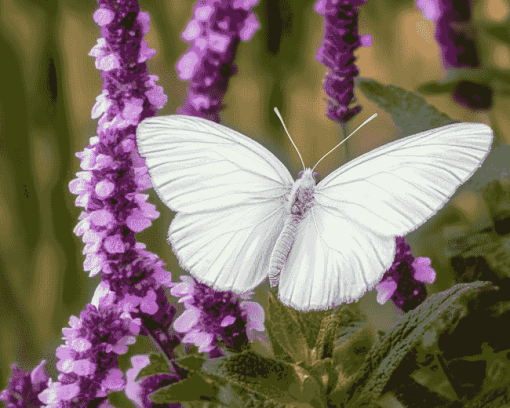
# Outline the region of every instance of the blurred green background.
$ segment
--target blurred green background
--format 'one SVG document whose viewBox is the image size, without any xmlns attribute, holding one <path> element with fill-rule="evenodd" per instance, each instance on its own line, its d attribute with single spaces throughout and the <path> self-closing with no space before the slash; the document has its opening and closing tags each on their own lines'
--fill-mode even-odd
<svg viewBox="0 0 510 408">
<path fill-rule="evenodd" d="M 54 351 L 61 343 L 62 331 L 72 314 L 77 315 L 91 299 L 100 277 L 89 278 L 83 270 L 83 242 L 72 233 L 82 209 L 74 206 L 75 196 L 68 191 L 68 184 L 80 169 L 75 153 L 84 150 L 98 123 L 90 118 L 91 109 L 102 88 L 101 76 L 88 54 L 101 33 L 91 17 L 98 5 L 90 0 L 54 1 L 0 0 L 0 44 L 2 58 L 0 104 L 0 390 L 6 388 L 13 361 L 29 371 L 43 359 L 48 359 L 47 369 L 56 380 Z M 300 161 L 272 109 L 277 105 L 307 166 L 311 166 L 342 139 L 339 126 L 325 117 L 326 100 L 322 85 L 325 69 L 315 58 L 323 34 L 323 18 L 313 11 L 314 1 L 292 0 L 261 0 L 255 10 L 262 27 L 249 42 L 241 44 L 236 61 L 240 71 L 231 81 L 225 100 L 227 107 L 222 114 L 223 123 L 255 139 L 274 152 L 296 177 L 301 168 Z M 444 77 L 439 48 L 434 38 L 435 25 L 424 18 L 412 1 L 370 0 L 360 9 L 359 34 L 372 34 L 374 46 L 356 51 L 361 75 L 414 91 L 421 83 Z M 179 38 L 192 14 L 194 2 L 182 0 L 140 1 L 141 8 L 151 14 L 151 29 L 145 40 L 159 53 L 148 63 L 150 74 L 157 74 L 170 100 L 159 115 L 173 114 L 184 101 L 187 84 L 176 77 L 175 63 L 189 46 Z M 428 223 L 408 236 L 415 257 L 428 256 L 437 272 L 437 282 L 428 286 L 430 293 L 445 290 L 454 283 L 443 251 L 444 239 L 448 231 L 461 230 L 487 219 L 487 210 L 479 193 L 467 190 L 457 196 Z M 350 159 L 399 137 L 399 131 L 388 115 L 357 92 L 358 101 L 364 108 L 346 127 L 350 131 L 375 112 L 380 115 L 349 140 L 348 159 L 344 148 L 338 149 L 320 164 L 317 169 L 323 177 Z M 173 215 L 150 189 L 150 202 L 155 203 L 162 216 L 150 228 L 138 235 L 139 240 L 165 261 L 175 281 L 182 272 L 166 241 L 167 230 Z M 496 124 L 499 129 L 508 129 L 508 100 L 495 96 L 492 113 L 475 113 L 454 103 L 448 95 L 425 97 L 429 102 L 456 120 Z M 401 313 L 390 301 L 383 306 L 377 304 L 373 290 L 359 302 L 375 328 L 388 329 Z M 506 45 L 479 37 L 484 62 L 506 69 L 510 68 L 510 53 Z M 485 21 L 503 21 L 508 14 L 510 6 L 502 0 L 481 0 L 475 5 L 474 18 Z M 268 282 L 256 290 L 257 299 L 264 305 Z M 509 143 L 510 132 L 496 136 Z"/>
</svg>

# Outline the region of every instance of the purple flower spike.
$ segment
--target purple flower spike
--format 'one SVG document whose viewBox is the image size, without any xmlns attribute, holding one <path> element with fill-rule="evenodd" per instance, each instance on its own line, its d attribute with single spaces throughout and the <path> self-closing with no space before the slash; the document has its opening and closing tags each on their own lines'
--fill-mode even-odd
<svg viewBox="0 0 510 408">
<path fill-rule="evenodd" d="M 173 350 L 179 343 L 178 335 L 171 336 L 167 333 L 176 311 L 168 301 L 162 286 L 171 287 L 171 276 L 157 256 L 145 250 L 145 245 L 136 242 L 135 234 L 147 228 L 159 215 L 154 206 L 146 202 L 148 196 L 140 193 L 151 187 L 148 170 L 136 147 L 136 127 L 145 118 L 153 115 L 167 103 L 162 87 L 156 85 L 157 76 L 148 75 L 146 63 L 155 53 L 142 38 L 149 30 L 149 14 L 140 10 L 136 0 L 98 0 L 99 8 L 94 14 L 94 19 L 101 28 L 102 37 L 88 54 L 95 57 L 95 65 L 102 73 L 104 83 L 103 90 L 92 110 L 92 118 L 100 120 L 96 136 L 90 138 L 90 145 L 77 155 L 82 170 L 69 184 L 70 191 L 78 195 L 75 204 L 84 208 L 74 232 L 84 240 L 85 268 L 92 276 L 102 272 L 102 281 L 97 288 L 92 301 L 78 317 L 72 316 L 69 321 L 70 328 L 63 329 L 65 344 L 57 349 L 59 377 L 57 382 L 38 376 L 44 382 L 31 383 L 32 393 L 38 391 L 38 401 L 34 406 L 45 404 L 54 408 L 94 406 L 104 408 L 111 407 L 107 398 L 108 392 L 125 390 L 126 382 L 117 363 L 117 356 L 126 353 L 139 334 L 151 336 L 168 358 L 173 359 Z M 16 387 L 27 391 L 16 406 L 29 406 L 31 395 L 28 382 L 14 371 Z M 9 389 L 1 394 L 8 400 L 12 394 Z M 153 391 L 155 384 L 151 383 L 149 388 Z"/>
<path fill-rule="evenodd" d="M 49 377 L 44 368 L 46 361 L 44 360 L 31 372 L 27 372 L 19 368 L 16 364 L 12 364 L 11 368 L 13 375 L 9 380 L 9 384 L 8 388 L 0 393 L 0 401 L 4 401 L 6 408 L 25 407 L 37 407 L 43 405 L 38 399 L 38 395 L 46 388 Z"/>
<path fill-rule="evenodd" d="M 410 248 L 403 237 L 396 237 L 396 253 L 394 262 L 390 269 L 387 270 L 380 283 L 376 285 L 378 303 L 383 304 L 390 299 L 394 302 L 394 304 L 405 312 L 414 309 L 426 299 L 427 293 L 424 282 L 433 283 L 436 276 L 435 272 L 430 266 L 430 259 L 421 257 L 419 258 L 413 258 Z"/>
<path fill-rule="evenodd" d="M 222 101 L 227 89 L 229 80 L 237 72 L 237 68 L 233 61 L 236 55 L 240 40 L 249 41 L 260 25 L 251 8 L 257 4 L 259 0 L 199 0 L 196 4 L 194 10 L 194 16 L 189 22 L 181 36 L 184 41 L 192 43 L 190 47 L 177 63 L 176 68 L 180 79 L 190 81 L 185 103 L 177 112 L 181 114 L 203 117 L 219 123 L 219 111 L 224 108 Z"/>
<path fill-rule="evenodd" d="M 360 37 L 358 33 L 358 7 L 367 0 L 318 0 L 315 4 L 315 11 L 324 16 L 324 35 L 322 44 L 317 53 L 316 59 L 327 67 L 329 71 L 326 75 L 324 83 L 324 90 L 329 97 L 327 115 L 331 120 L 341 123 L 346 123 L 361 111 L 361 106 L 349 107 L 355 101 L 354 92 L 354 78 L 360 73 L 355 63 L 354 51 L 360 46 L 371 46 L 372 42 L 371 36 Z"/>
<path fill-rule="evenodd" d="M 481 65 L 475 39 L 472 37 L 477 34 L 471 20 L 471 3 L 466 0 L 416 0 L 416 5 L 426 18 L 436 23 L 436 39 L 441 47 L 443 63 L 447 69 L 456 68 L 480 68 Z M 457 83 L 453 93 L 453 99 L 460 104 L 475 110 L 486 110 L 491 108 L 493 91 L 490 86 L 466 80 L 462 80 Z"/>
<path fill-rule="evenodd" d="M 59 382 L 49 382 L 48 387 L 39 396 L 39 400 L 48 405 L 67 402 L 76 406 L 85 401 L 90 401 L 107 396 L 108 392 L 124 390 L 125 382 L 122 371 L 117 367 L 117 356 L 126 353 L 130 344 L 134 344 L 140 331 L 141 319 L 132 319 L 127 314 L 121 319 L 121 312 L 113 308 L 98 310 L 94 305 L 89 304 L 85 310 L 81 312 L 80 318 L 73 316 L 69 319 L 69 328 L 62 329 L 66 341 L 65 345 L 57 348 L 56 356 L 60 359 L 56 367 L 61 373 L 58 378 Z"/>
<path fill-rule="evenodd" d="M 239 296 L 231 292 L 217 292 L 203 284 L 196 281 L 190 276 L 181 276 L 182 283 L 175 283 L 171 291 L 171 295 L 182 298 L 178 301 L 185 304 L 186 310 L 174 323 L 174 329 L 178 332 L 187 333 L 181 342 L 194 344 L 199 348 L 199 352 L 209 352 L 211 357 L 222 356 L 218 348 L 220 339 L 229 347 L 241 351 L 248 341 L 252 342 L 255 337 L 254 331 L 264 331 L 264 310 L 260 304 L 248 300 L 252 297 L 252 292 Z"/>
<path fill-rule="evenodd" d="M 137 381 L 135 379 L 141 370 L 150 364 L 149 356 L 145 355 L 136 355 L 131 358 L 132 367 L 126 371 L 127 382 L 126 389 L 126 396 L 133 401 L 137 407 L 142 408 L 156 406 L 150 400 L 150 394 L 159 389 L 174 383 L 180 380 L 180 378 L 176 373 L 172 372 L 168 374 L 159 374 L 147 377 L 144 377 Z M 175 408 L 180 408 L 181 404 L 175 403 L 177 404 L 168 404 L 164 407 Z"/>
</svg>

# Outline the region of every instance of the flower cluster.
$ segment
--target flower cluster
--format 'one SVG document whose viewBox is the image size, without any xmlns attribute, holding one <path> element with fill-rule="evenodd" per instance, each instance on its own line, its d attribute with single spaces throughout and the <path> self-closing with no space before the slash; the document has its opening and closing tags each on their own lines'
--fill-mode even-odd
<svg viewBox="0 0 510 408">
<path fill-rule="evenodd" d="M 69 328 L 63 329 L 64 337 L 66 341 L 65 345 L 57 348 L 56 355 L 59 359 L 57 369 L 61 372 L 58 382 L 49 381 L 48 387 L 39 395 L 39 399 L 47 405 L 55 404 L 61 401 L 75 401 L 74 406 L 82 406 L 82 401 L 92 401 L 101 397 L 106 397 L 110 391 L 120 391 L 124 389 L 125 383 L 122 372 L 117 366 L 117 355 L 126 354 L 129 345 L 136 343 L 136 337 L 140 332 L 141 319 L 132 319 L 127 313 L 122 319 L 121 312 L 115 307 L 98 309 L 90 303 L 81 313 L 79 318 L 72 315 L 69 321 Z"/>
<path fill-rule="evenodd" d="M 455 68 L 479 68 L 481 65 L 475 39 L 475 28 L 471 21 L 471 2 L 460 0 L 416 0 L 416 5 L 426 18 L 436 23 L 436 39 L 441 48 L 444 66 L 448 69 Z M 487 85 L 466 80 L 459 80 L 456 84 L 452 96 L 459 103 L 472 109 L 489 109 L 492 105 L 493 89 Z"/>
<path fill-rule="evenodd" d="M 16 363 L 11 365 L 13 375 L 9 380 L 9 384 L 8 388 L 2 391 L 0 395 L 0 400 L 3 401 L 8 408 L 23 407 L 37 407 L 42 405 L 37 396 L 47 387 L 49 377 L 44 368 L 47 361 L 43 360 L 40 364 L 30 372 L 25 371 L 19 368 Z"/>
<path fill-rule="evenodd" d="M 324 89 L 327 95 L 331 98 L 328 102 L 327 116 L 332 120 L 341 123 L 346 123 L 361 111 L 361 106 L 350 107 L 351 103 L 355 101 L 354 94 L 354 79 L 359 73 L 359 69 L 354 63 L 355 59 L 354 52 L 360 45 L 371 46 L 371 36 L 367 35 L 360 38 L 358 32 L 358 7 L 367 0 L 318 0 L 315 5 L 315 11 L 324 16 L 324 35 L 323 42 L 317 53 L 316 59 L 327 67 L 329 71 L 326 75 L 324 83 Z"/>
<path fill-rule="evenodd" d="M 260 304 L 248 300 L 254 292 L 249 292 L 239 296 L 231 292 L 217 292 L 203 284 L 196 281 L 191 276 L 181 276 L 182 283 L 172 283 L 171 295 L 182 298 L 178 301 L 184 303 L 186 310 L 174 323 L 174 327 L 177 332 L 187 333 L 181 342 L 194 344 L 199 348 L 199 352 L 209 352 L 213 356 L 221 355 L 217 345 L 220 338 L 227 347 L 240 351 L 247 345 L 248 341 L 252 342 L 255 337 L 254 330 L 264 331 L 264 310 Z"/>
<path fill-rule="evenodd" d="M 186 372 L 175 363 L 174 350 L 181 343 L 192 344 L 211 358 L 222 357 L 222 347 L 238 352 L 245 350 L 256 337 L 256 331 L 264 331 L 264 308 L 251 300 L 253 291 L 240 295 L 230 292 L 217 292 L 189 276 L 181 276 L 181 282 L 172 282 L 170 274 L 156 255 L 145 250 L 145 245 L 136 242 L 135 234 L 149 227 L 160 214 L 141 192 L 152 187 L 147 167 L 137 151 L 135 134 L 138 124 L 164 106 L 168 99 L 154 75 L 148 75 L 146 63 L 155 53 L 142 38 L 149 30 L 149 14 L 140 10 L 136 0 L 98 0 L 99 8 L 94 14 L 94 20 L 101 28 L 102 36 L 90 52 L 104 81 L 103 90 L 92 110 L 92 118 L 99 119 L 97 133 L 82 152 L 77 153 L 82 171 L 69 184 L 70 191 L 78 196 L 74 204 L 84 208 L 74 232 L 84 241 L 84 270 L 93 276 L 101 273 L 101 280 L 92 300 L 80 314 L 69 319 L 69 327 L 63 329 L 65 344 L 56 349 L 58 381 L 51 380 L 44 369 L 45 360 L 31 372 L 25 372 L 14 365 L 8 389 L 2 391 L 0 398 L 8 407 L 43 406 L 55 408 L 92 406 L 111 408 L 106 395 L 111 391 L 123 391 L 139 408 L 154 406 L 150 399 L 151 393 L 185 378 Z M 259 0 L 198 0 L 193 16 L 181 37 L 192 44 L 177 64 L 179 78 L 190 81 L 185 104 L 178 113 L 203 117 L 217 122 L 230 77 L 237 71 L 233 62 L 240 40 L 248 41 L 260 25 L 251 9 Z M 358 106 L 352 107 L 354 79 L 358 74 L 353 53 L 358 46 L 371 46 L 371 36 L 359 37 L 357 30 L 358 7 L 366 0 L 318 0 L 314 8 L 325 18 L 324 39 L 316 58 L 329 69 L 323 87 L 330 98 L 327 115 L 334 121 L 345 124 L 362 109 Z M 433 283 L 436 276 L 428 258 L 414 258 L 405 239 L 398 237 L 396 241 L 396 253 L 394 263 L 377 286 L 377 300 L 381 305 L 390 299 L 405 312 L 417 307 L 428 296 L 424 282 Z M 131 357 L 132 367 L 125 376 L 118 366 L 118 356 L 126 353 L 138 335 L 150 336 L 171 363 L 169 372 L 135 380 L 140 371 L 150 363 L 148 355 Z M 176 310 L 166 297 L 165 288 L 185 306 L 185 312 L 175 320 Z M 507 202 L 498 225 L 499 230 L 508 233 L 509 206 Z M 439 19 L 445 9 L 440 8 L 428 10 Z M 166 404 L 178 408 L 181 404 Z"/>
<path fill-rule="evenodd" d="M 248 41 L 259 27 L 259 22 L 251 9 L 260 0 L 200 0 L 195 4 L 194 15 L 181 35 L 183 40 L 191 43 L 190 49 L 181 57 L 176 66 L 180 79 L 189 81 L 185 104 L 178 109 L 178 113 L 206 118 L 219 123 L 219 111 L 224 108 L 222 101 L 227 89 L 230 78 L 237 73 L 237 68 L 233 61 L 235 57 L 240 40 Z"/>
<path fill-rule="evenodd" d="M 52 407 L 89 406 L 96 403 L 108 407 L 106 393 L 124 389 L 125 383 L 122 372 L 117 365 L 117 355 L 127 353 L 127 345 L 135 343 L 138 334 L 151 335 L 168 356 L 179 343 L 177 336 L 171 338 L 167 332 L 175 314 L 175 309 L 167 300 L 162 287 L 170 285 L 171 275 L 163 269 L 163 262 L 155 255 L 144 250 L 145 246 L 136 242 L 135 234 L 150 226 L 152 221 L 160 215 L 153 205 L 146 202 L 148 196 L 139 192 L 151 187 L 147 168 L 136 150 L 135 127 L 146 117 L 152 116 L 168 102 L 161 87 L 156 85 L 157 77 L 148 75 L 146 61 L 156 53 L 142 39 L 149 30 L 149 14 L 140 10 L 136 0 L 99 0 L 99 8 L 94 14 L 94 19 L 101 28 L 102 36 L 90 52 L 103 76 L 103 91 L 92 110 L 92 119 L 100 118 L 96 136 L 90 138 L 90 145 L 77 155 L 82 170 L 69 184 L 70 191 L 78 196 L 74 204 L 84 208 L 74 232 L 84 240 L 85 268 L 92 276 L 102 272 L 102 282 L 96 291 L 95 298 L 78 317 L 70 317 L 70 328 L 63 330 L 66 344 L 57 349 L 59 382 L 48 381 L 44 390 L 38 394 L 39 400 Z M 33 389 L 40 389 L 40 383 L 33 383 Z"/>
<path fill-rule="evenodd" d="M 395 259 L 392 266 L 385 273 L 380 283 L 376 285 L 378 303 L 383 304 L 388 300 L 391 299 L 397 307 L 406 312 L 415 308 L 425 300 L 427 296 L 426 288 L 424 283 L 434 283 L 436 275 L 435 271 L 430 267 L 431 259 L 422 257 L 418 258 L 414 258 L 411 253 L 410 247 L 403 237 L 396 237 L 396 250 Z"/>
</svg>

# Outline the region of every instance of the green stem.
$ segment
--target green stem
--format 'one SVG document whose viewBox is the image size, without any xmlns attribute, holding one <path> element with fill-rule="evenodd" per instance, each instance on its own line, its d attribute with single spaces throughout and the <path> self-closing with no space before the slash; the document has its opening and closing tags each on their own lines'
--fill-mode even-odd
<svg viewBox="0 0 510 408">
<path fill-rule="evenodd" d="M 348 140 L 344 143 L 345 149 L 345 163 L 347 163 L 350 159 L 349 142 Z M 341 124 L 341 128 L 343 137 L 343 139 L 346 139 L 348 135 L 347 132 L 346 126 L 345 124 Z"/>
</svg>

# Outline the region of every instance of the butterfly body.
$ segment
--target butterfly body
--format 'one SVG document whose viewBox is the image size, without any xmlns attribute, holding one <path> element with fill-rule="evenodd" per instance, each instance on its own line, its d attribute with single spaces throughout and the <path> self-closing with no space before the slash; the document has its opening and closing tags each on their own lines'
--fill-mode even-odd
<svg viewBox="0 0 510 408">
<path fill-rule="evenodd" d="M 252 290 L 269 277 L 271 284 L 279 283 L 278 300 L 300 311 L 325 310 L 340 304 L 355 301 L 379 282 L 395 258 L 395 237 L 406 235 L 424 223 L 446 204 L 457 188 L 470 178 L 488 154 L 494 137 L 489 126 L 476 123 L 458 123 L 433 129 L 386 144 L 348 162 L 317 183 L 312 169 L 305 169 L 295 182 L 286 167 L 268 150 L 253 140 L 225 126 L 200 118 L 178 115 L 145 119 L 137 128 L 138 151 L 145 158 L 153 186 L 163 203 L 177 213 L 170 226 L 168 238 L 182 268 L 188 271 L 199 281 L 219 291 L 232 291 L 240 294 Z"/>
<path fill-rule="evenodd" d="M 285 206 L 287 211 L 282 231 L 279 235 L 271 255 L 268 274 L 271 287 L 277 286 L 279 280 L 279 276 L 284 266 L 289 254 L 300 224 L 307 215 L 308 212 L 313 205 L 314 193 L 316 182 L 313 176 L 312 169 L 307 168 L 303 171 L 293 185 Z"/>
</svg>

